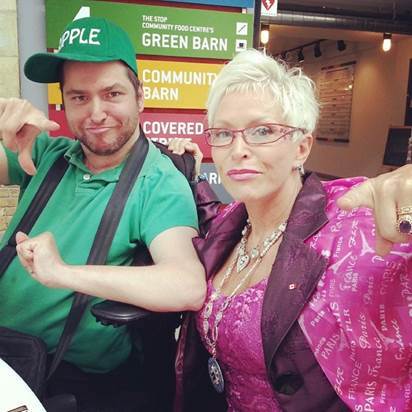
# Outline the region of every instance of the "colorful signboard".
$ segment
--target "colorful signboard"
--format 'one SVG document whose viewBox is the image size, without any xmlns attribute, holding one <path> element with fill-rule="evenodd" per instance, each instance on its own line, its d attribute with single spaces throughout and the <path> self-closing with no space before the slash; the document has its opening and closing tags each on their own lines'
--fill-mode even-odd
<svg viewBox="0 0 412 412">
<path fill-rule="evenodd" d="M 254 7 L 254 0 L 167 0 L 170 1 L 179 2 L 192 3 L 210 5 L 215 5 L 231 7 L 252 8 Z"/>
<path fill-rule="evenodd" d="M 143 86 L 146 108 L 198 109 L 204 109 L 206 102 L 209 89 L 218 72 L 222 69 L 222 64 L 215 64 L 183 62 L 144 60 L 139 59 L 138 63 L 139 79 L 143 82 Z M 62 99 L 59 87 L 57 83 L 48 85 L 49 97 L 49 104 L 62 104 Z"/>
<path fill-rule="evenodd" d="M 117 23 L 127 31 L 131 38 L 137 54 L 141 54 L 201 58 L 230 59 L 239 51 L 252 47 L 253 29 L 253 16 L 249 14 L 183 8 L 100 1 L 72 0 L 62 5 L 61 0 L 46 0 L 47 38 L 47 48 L 57 48 L 59 38 L 66 25 L 76 17 L 94 16 L 107 18 Z"/>
</svg>

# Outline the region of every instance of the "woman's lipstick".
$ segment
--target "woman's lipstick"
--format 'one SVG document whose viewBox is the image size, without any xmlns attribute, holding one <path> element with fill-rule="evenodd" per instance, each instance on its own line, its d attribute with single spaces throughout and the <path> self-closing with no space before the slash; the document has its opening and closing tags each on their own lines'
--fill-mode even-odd
<svg viewBox="0 0 412 412">
<path fill-rule="evenodd" d="M 232 180 L 239 181 L 243 181 L 252 179 L 256 178 L 256 176 L 261 174 L 261 173 L 255 170 L 251 169 L 232 169 L 227 172 L 227 176 L 229 176 Z"/>
</svg>

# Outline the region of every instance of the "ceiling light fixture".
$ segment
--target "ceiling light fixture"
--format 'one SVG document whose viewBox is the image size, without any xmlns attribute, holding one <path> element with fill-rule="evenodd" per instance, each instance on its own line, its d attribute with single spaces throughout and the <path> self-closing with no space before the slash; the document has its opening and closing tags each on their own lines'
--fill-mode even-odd
<svg viewBox="0 0 412 412">
<path fill-rule="evenodd" d="M 392 34 L 390 33 L 383 33 L 382 51 L 386 52 L 390 50 L 392 45 Z"/>
<path fill-rule="evenodd" d="M 269 25 L 262 25 L 261 27 L 260 38 L 261 44 L 266 45 L 269 41 L 269 36 L 270 32 L 269 29 L 270 29 Z"/>
</svg>

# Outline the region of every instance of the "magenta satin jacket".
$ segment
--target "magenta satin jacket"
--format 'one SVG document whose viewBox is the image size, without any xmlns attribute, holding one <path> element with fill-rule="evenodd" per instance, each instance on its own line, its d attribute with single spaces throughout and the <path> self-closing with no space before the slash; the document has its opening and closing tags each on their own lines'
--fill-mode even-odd
<svg viewBox="0 0 412 412">
<path fill-rule="evenodd" d="M 363 207 L 347 213 L 336 207 L 336 199 L 363 179 L 359 178 L 344 179 L 323 183 L 313 174 L 307 177 L 292 210 L 287 228 L 271 271 L 264 299 L 261 327 L 264 355 L 269 380 L 283 411 L 319 412 L 352 411 L 399 412 L 412 411 L 412 244 L 397 245 L 390 254 L 382 258 L 374 252 L 374 225 L 371 211 Z M 226 411 L 226 405 L 223 397 L 216 394 L 210 384 L 207 374 L 207 353 L 201 345 L 192 314 L 188 314 L 182 326 L 176 363 L 176 392 L 175 411 Z M 194 243 L 209 278 L 217 272 L 239 240 L 247 218 L 244 206 L 234 202 L 215 218 L 205 239 L 197 238 Z"/>
</svg>

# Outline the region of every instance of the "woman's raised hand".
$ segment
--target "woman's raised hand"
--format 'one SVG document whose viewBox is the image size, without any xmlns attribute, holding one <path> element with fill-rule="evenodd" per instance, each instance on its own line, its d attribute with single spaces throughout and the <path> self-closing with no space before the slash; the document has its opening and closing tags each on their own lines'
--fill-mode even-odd
<svg viewBox="0 0 412 412">
<path fill-rule="evenodd" d="M 199 176 L 200 172 L 201 163 L 203 158 L 203 154 L 200 149 L 198 145 L 187 138 L 174 138 L 169 141 L 168 148 L 171 152 L 177 154 L 181 155 L 186 152 L 190 153 L 194 156 L 195 160 L 195 177 Z"/>
<path fill-rule="evenodd" d="M 376 250 L 378 254 L 384 255 L 390 252 L 393 243 L 410 242 L 412 239 L 412 235 L 403 234 L 399 233 L 397 222 L 399 218 L 399 209 L 407 207 L 412 207 L 412 165 L 406 165 L 392 172 L 383 174 L 368 180 L 348 192 L 338 200 L 338 204 L 342 209 L 349 210 L 356 207 L 368 207 L 374 210 L 376 229 Z"/>
</svg>

